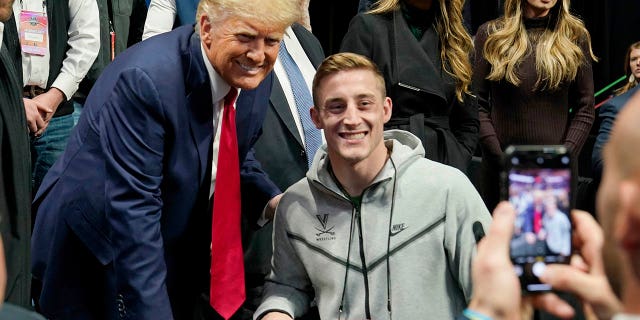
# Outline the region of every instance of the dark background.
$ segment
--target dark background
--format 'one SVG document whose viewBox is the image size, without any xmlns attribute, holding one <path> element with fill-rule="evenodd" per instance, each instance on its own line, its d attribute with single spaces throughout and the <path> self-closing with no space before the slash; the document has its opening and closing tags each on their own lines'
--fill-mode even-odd
<svg viewBox="0 0 640 320">
<path fill-rule="evenodd" d="M 583 20 L 592 37 L 593 51 L 600 61 L 594 64 L 594 83 L 596 92 L 622 76 L 624 72 L 624 55 L 629 44 L 636 41 L 640 41 L 640 1 L 634 0 L 572 0 L 571 11 Z M 336 53 L 339 49 L 341 40 L 347 29 L 350 20 L 357 12 L 358 0 L 311 0 L 310 5 L 311 22 L 314 34 L 320 39 L 326 54 Z M 474 34 L 478 26 L 487 21 L 497 17 L 502 13 L 502 0 L 468 0 L 467 9 L 465 16 L 469 18 L 467 23 L 471 26 L 471 33 Z M 607 92 L 596 98 L 596 104 L 606 98 L 611 92 Z"/>
<path fill-rule="evenodd" d="M 592 48 L 599 61 L 593 64 L 594 88 L 596 93 L 624 75 L 624 57 L 630 44 L 640 40 L 640 0 L 573 0 L 571 4 L 571 12 L 583 20 L 592 38 Z M 358 0 L 314 0 L 309 3 L 313 33 L 319 38 L 327 55 L 338 52 L 343 35 L 345 34 L 351 19 L 357 12 Z M 594 200 L 598 182 L 592 179 L 591 162 L 591 154 L 600 123 L 597 115 L 590 134 L 578 159 L 579 175 L 577 198 L 577 207 L 590 212 L 594 212 Z M 502 12 L 503 0 L 468 0 L 464 12 L 465 21 L 472 35 L 482 23 L 498 17 Z M 613 90 L 625 84 L 621 82 L 595 98 L 596 106 L 611 95 Z M 475 158 L 469 169 L 471 179 L 475 182 L 478 177 L 473 172 L 481 158 Z"/>
</svg>

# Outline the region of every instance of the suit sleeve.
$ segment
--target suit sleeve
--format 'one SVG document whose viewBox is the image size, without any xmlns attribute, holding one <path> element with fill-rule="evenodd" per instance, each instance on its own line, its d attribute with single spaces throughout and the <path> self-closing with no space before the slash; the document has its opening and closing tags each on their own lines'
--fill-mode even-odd
<svg viewBox="0 0 640 320">
<path fill-rule="evenodd" d="M 569 149 L 574 157 L 577 159 L 584 144 L 588 136 L 594 121 L 595 116 L 594 103 L 594 88 L 592 64 L 586 37 L 580 43 L 584 56 L 584 62 L 580 67 L 576 76 L 575 80 L 571 83 L 569 91 L 569 101 L 573 116 L 569 124 L 564 143 Z"/>
<path fill-rule="evenodd" d="M 306 313 L 308 309 L 310 301 L 311 282 L 304 266 L 292 244 L 290 239 L 287 234 L 287 227 L 290 211 L 288 211 L 288 194 L 285 194 L 282 199 L 275 215 L 273 237 L 273 253 L 271 271 L 266 280 L 262 302 L 254 314 L 254 319 L 261 319 L 263 316 L 271 311 L 276 311 L 288 314 L 293 318 L 298 317 Z"/>
<path fill-rule="evenodd" d="M 448 265 L 451 266 L 451 273 L 457 280 L 467 302 L 471 299 L 472 288 L 471 274 L 472 260 L 476 252 L 476 233 L 473 226 L 479 224 L 485 233 L 488 229 L 491 222 L 491 217 L 482 199 L 472 184 L 461 172 L 457 171 L 452 177 L 453 182 L 451 186 L 447 198 L 447 208 L 445 224 L 445 235 L 444 246 L 448 255 Z"/>
<path fill-rule="evenodd" d="M 609 139 L 609 138 L 613 125 L 618 113 L 618 108 L 611 102 L 606 103 L 599 108 L 599 117 L 601 122 L 592 153 L 592 164 L 594 177 L 598 178 L 601 177 L 603 166 L 603 157 L 602 153 L 604 146 Z"/>
<path fill-rule="evenodd" d="M 241 176 L 242 200 L 243 213 L 248 217 L 252 225 L 257 221 L 268 201 L 275 196 L 282 192 L 268 176 L 255 156 L 254 146 L 262 133 L 262 126 L 265 117 L 266 111 L 269 107 L 269 100 L 273 78 L 273 73 L 270 74 L 252 93 L 255 99 L 252 116 L 254 122 L 252 128 L 243 128 L 252 131 L 248 138 L 248 150 L 241 164 L 240 172 Z"/>
<path fill-rule="evenodd" d="M 128 316 L 134 319 L 173 319 L 165 282 L 166 270 L 160 224 L 163 203 L 161 199 L 160 186 L 163 178 L 164 146 L 165 131 L 163 126 L 164 116 L 160 95 L 148 75 L 139 69 L 126 69 L 120 76 L 107 103 L 102 109 L 100 126 L 102 147 L 105 151 L 105 173 L 106 215 L 113 232 L 112 237 L 114 249 L 117 294 L 123 300 Z"/>
<path fill-rule="evenodd" d="M 501 158 L 503 153 L 500 142 L 497 135 L 495 127 L 492 121 L 491 112 L 490 81 L 486 79 L 491 69 L 491 66 L 482 54 L 487 36 L 487 26 L 483 25 L 479 29 L 475 38 L 473 64 L 474 68 L 473 73 L 473 87 L 477 95 L 480 126 L 479 138 L 482 148 L 484 157 L 489 157 L 495 160 Z"/>
</svg>

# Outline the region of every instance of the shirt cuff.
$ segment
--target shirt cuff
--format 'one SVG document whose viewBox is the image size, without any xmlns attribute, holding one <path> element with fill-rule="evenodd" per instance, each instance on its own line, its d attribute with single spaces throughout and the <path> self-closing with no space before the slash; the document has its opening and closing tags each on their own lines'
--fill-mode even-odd
<svg viewBox="0 0 640 320">
<path fill-rule="evenodd" d="M 259 218 L 258 218 L 257 222 L 256 222 L 258 226 L 263 227 L 268 223 L 270 222 L 270 220 L 266 218 L 266 213 L 268 206 L 268 202 L 264 207 Z"/>
<path fill-rule="evenodd" d="M 64 94 L 67 101 L 71 99 L 73 95 L 77 91 L 80 83 L 76 81 L 73 76 L 68 75 L 64 73 L 60 73 L 56 79 L 51 86 L 56 88 L 60 90 Z"/>
</svg>

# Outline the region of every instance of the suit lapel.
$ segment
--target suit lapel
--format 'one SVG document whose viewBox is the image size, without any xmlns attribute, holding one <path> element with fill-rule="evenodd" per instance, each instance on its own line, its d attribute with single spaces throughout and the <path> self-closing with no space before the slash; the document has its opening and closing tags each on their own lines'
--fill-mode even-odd
<svg viewBox="0 0 640 320">
<path fill-rule="evenodd" d="M 274 71 L 274 80 L 270 97 L 270 102 L 275 112 L 284 124 L 287 129 L 290 133 L 300 145 L 302 148 L 304 145 L 300 135 L 282 87 Z M 296 23 L 291 26 L 295 36 L 299 42 L 314 68 L 318 67 L 324 58 L 322 48 L 311 32 L 305 29 L 302 25 Z"/>
<path fill-rule="evenodd" d="M 402 16 L 401 10 L 395 10 L 393 14 L 393 22 L 392 41 L 391 46 L 394 51 L 395 59 L 392 59 L 394 65 L 393 68 L 395 72 L 395 83 L 402 83 L 440 97 L 446 101 L 442 80 L 445 76 L 436 76 L 444 73 L 440 66 L 440 60 L 437 56 L 432 58 L 425 51 L 425 50 L 411 32 L 405 20 Z"/>
<path fill-rule="evenodd" d="M 209 79 L 202 55 L 200 45 L 200 39 L 193 32 L 189 41 L 189 47 L 183 61 L 187 63 L 185 67 L 187 71 L 186 79 L 187 93 L 187 105 L 190 117 L 189 127 L 193 141 L 197 148 L 199 163 L 199 176 L 202 184 L 207 165 L 209 151 L 212 144 L 213 134 L 213 106 L 211 88 Z"/>
<path fill-rule="evenodd" d="M 306 29 L 301 25 L 297 23 L 292 25 L 292 29 L 296 37 L 300 43 L 305 53 L 316 70 L 324 59 L 324 54 L 320 45 L 318 41 L 313 34 Z"/>
<path fill-rule="evenodd" d="M 298 130 L 287 100 L 282 87 L 274 72 L 275 79 L 272 86 L 272 91 L 270 97 L 270 102 L 275 112 L 282 121 L 287 129 L 299 144 L 303 147 L 302 139 L 300 135 Z"/>
</svg>

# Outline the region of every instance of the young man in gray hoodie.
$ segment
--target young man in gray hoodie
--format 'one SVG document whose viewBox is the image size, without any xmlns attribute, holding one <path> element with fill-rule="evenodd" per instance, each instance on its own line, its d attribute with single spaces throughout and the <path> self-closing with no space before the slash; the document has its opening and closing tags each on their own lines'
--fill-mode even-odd
<svg viewBox="0 0 640 320">
<path fill-rule="evenodd" d="M 254 315 L 255 319 L 290 319 L 305 314 L 314 295 L 322 319 L 414 319 L 428 317 L 434 319 L 452 319 L 463 310 L 471 295 L 470 269 L 476 243 L 474 234 L 488 227 L 491 218 L 480 197 L 465 175 L 456 169 L 426 159 L 419 139 L 405 131 L 382 131 L 391 114 L 392 102 L 386 95 L 383 77 L 372 62 L 363 56 L 350 53 L 341 53 L 329 57 L 320 65 L 313 82 L 314 106 L 311 110 L 311 117 L 318 128 L 324 130 L 326 144 L 317 152 L 308 175 L 286 191 L 278 207 L 274 224 L 274 250 L 271 272 L 267 280 L 263 302 Z"/>
</svg>

